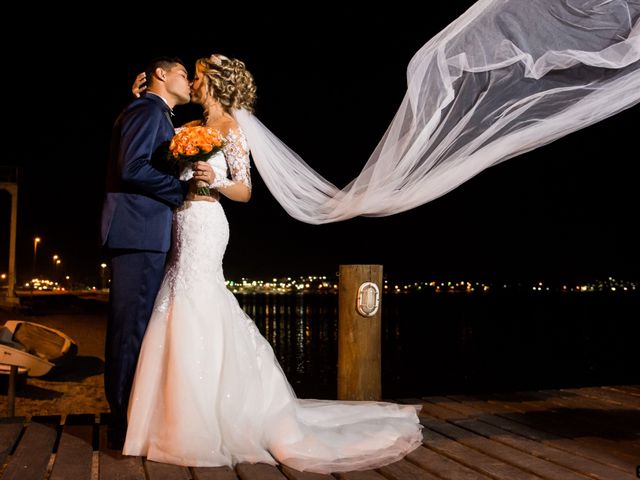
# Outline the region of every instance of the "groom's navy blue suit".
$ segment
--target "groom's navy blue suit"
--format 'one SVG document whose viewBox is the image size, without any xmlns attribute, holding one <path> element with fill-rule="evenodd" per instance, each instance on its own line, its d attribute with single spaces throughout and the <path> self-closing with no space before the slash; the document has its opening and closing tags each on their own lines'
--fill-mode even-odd
<svg viewBox="0 0 640 480">
<path fill-rule="evenodd" d="M 111 409 L 112 427 L 123 435 L 126 428 L 126 414 L 132 382 L 142 341 L 163 275 L 166 257 L 171 241 L 172 209 L 182 204 L 188 189 L 188 184 L 154 168 L 151 163 L 154 154 L 159 154 L 174 135 L 174 129 L 170 117 L 170 109 L 163 99 L 151 93 L 131 102 L 120 115 L 114 124 L 107 178 L 107 191 L 102 214 L 102 242 L 109 254 L 111 271 L 110 305 L 105 354 L 105 393 Z"/>
</svg>

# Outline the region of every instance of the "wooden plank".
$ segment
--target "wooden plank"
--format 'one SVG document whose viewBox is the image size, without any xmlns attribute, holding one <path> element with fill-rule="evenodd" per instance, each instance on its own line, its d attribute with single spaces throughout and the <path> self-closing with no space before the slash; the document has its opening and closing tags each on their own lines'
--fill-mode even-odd
<svg viewBox="0 0 640 480">
<path fill-rule="evenodd" d="M 460 443 L 482 452 L 499 460 L 535 474 L 544 478 L 559 480 L 585 480 L 589 477 L 574 472 L 566 468 L 520 451 L 504 444 L 476 434 L 451 423 L 427 420 L 423 424 L 431 429 Z M 429 412 L 435 412 L 446 409 L 433 405 L 428 405 Z"/>
<path fill-rule="evenodd" d="M 78 438 L 92 446 L 92 449 L 97 449 L 98 445 L 95 443 L 97 430 L 96 418 L 96 414 L 69 414 L 65 418 L 63 431 Z"/>
<path fill-rule="evenodd" d="M 336 473 L 337 478 L 341 480 L 386 480 L 384 476 L 372 470 L 365 470 L 367 471 L 362 471 L 344 472 Z"/>
<path fill-rule="evenodd" d="M 191 480 L 191 476 L 188 468 L 181 466 L 145 460 L 144 464 L 149 480 Z"/>
<path fill-rule="evenodd" d="M 50 480 L 90 480 L 93 454 L 93 435 L 95 423 L 95 415 L 88 415 L 69 415 L 65 420 L 50 478 Z"/>
<path fill-rule="evenodd" d="M 549 405 L 539 406 L 543 402 L 535 401 L 512 401 L 513 394 L 507 396 L 493 396 L 498 398 L 502 397 L 501 404 L 512 412 L 500 415 L 515 421 L 526 424 L 536 429 L 543 430 L 560 438 L 564 437 L 573 441 L 580 442 L 602 452 L 607 452 L 615 456 L 617 460 L 616 465 L 624 465 L 625 472 L 637 465 L 637 457 L 621 450 L 615 442 L 601 438 L 585 429 L 583 425 L 570 419 L 548 410 Z"/>
<path fill-rule="evenodd" d="M 640 386 L 626 385 L 621 385 L 619 386 L 603 386 L 603 388 L 607 390 L 611 390 L 635 397 L 640 397 Z"/>
<path fill-rule="evenodd" d="M 561 389 L 560 392 L 570 392 L 587 397 L 592 398 L 615 405 L 619 405 L 627 408 L 640 409 L 640 399 L 610 390 L 608 391 L 595 387 L 584 387 L 586 388 L 568 389 Z"/>
<path fill-rule="evenodd" d="M 140 457 L 123 456 L 120 452 L 112 451 L 101 451 L 99 454 L 99 480 L 145 480 L 145 475 L 142 460 Z"/>
<path fill-rule="evenodd" d="M 625 393 L 638 397 L 640 397 L 640 385 L 618 385 L 614 386 L 611 386 L 607 388 L 613 388 L 613 389 L 622 391 Z"/>
<path fill-rule="evenodd" d="M 384 476 L 386 478 L 390 480 L 440 480 L 440 477 L 437 477 L 429 473 L 425 470 L 414 464 L 406 460 L 401 460 L 380 468 L 379 470 Z"/>
<path fill-rule="evenodd" d="M 409 454 L 406 459 L 443 478 L 470 479 L 480 479 L 491 478 L 501 480 L 540 480 L 540 477 L 504 462 L 498 461 L 494 458 L 450 439 L 432 430 L 425 428 L 423 432 L 424 444 L 428 448 L 419 448 Z M 443 458 L 454 460 L 463 468 L 455 467 L 450 463 L 443 460 Z M 441 455 L 436 457 L 434 451 Z"/>
<path fill-rule="evenodd" d="M 618 444 L 617 448 L 624 450 L 631 454 L 640 457 L 640 421 L 636 413 L 638 409 L 632 409 L 605 403 L 597 399 L 571 394 L 554 396 L 552 392 L 542 390 L 540 394 L 548 396 L 546 402 L 555 407 L 559 407 L 556 411 L 566 420 L 571 420 L 582 428 L 586 432 Z"/>
<path fill-rule="evenodd" d="M 234 470 L 229 467 L 192 467 L 191 469 L 193 476 L 194 480 L 237 480 L 237 476 Z"/>
<path fill-rule="evenodd" d="M 297 470 L 291 468 L 285 465 L 281 465 L 280 467 L 285 476 L 290 480 L 332 480 L 336 479 L 332 475 L 315 473 L 313 472 L 301 472 Z"/>
<path fill-rule="evenodd" d="M 606 402 L 601 399 L 585 396 L 575 394 L 571 392 L 542 390 L 538 393 L 547 397 L 547 402 L 553 405 L 570 408 L 579 412 L 583 410 L 588 410 L 587 417 L 601 424 L 608 424 L 614 421 L 618 430 L 631 433 L 636 437 L 640 436 L 640 421 L 630 414 L 638 411 L 640 409 L 633 407 L 627 407 Z M 593 417 L 592 413 L 597 413 L 597 417 Z"/>
<path fill-rule="evenodd" d="M 13 417 L 11 418 L 4 418 L 0 419 L 0 472 L 4 465 L 10 452 L 12 451 L 23 429 L 24 423 L 24 417 L 17 418 Z"/>
<path fill-rule="evenodd" d="M 236 472 L 241 480 L 286 480 L 286 477 L 274 466 L 263 463 L 250 464 L 248 463 L 241 463 L 236 466 Z"/>
<path fill-rule="evenodd" d="M 467 415 L 445 407 L 441 407 L 437 401 L 437 398 L 433 399 L 430 397 L 422 400 L 422 409 L 420 417 L 427 416 L 433 419 L 441 420 L 447 422 L 452 422 L 458 420 L 463 420 L 467 419 Z"/>
<path fill-rule="evenodd" d="M 624 405 L 625 397 L 640 402 L 640 397 L 634 397 L 618 391 L 601 388 L 598 391 L 599 395 L 581 393 L 574 389 L 552 390 L 540 390 L 537 394 L 548 396 L 550 401 L 571 401 L 577 403 L 583 403 L 588 405 L 592 408 L 605 412 L 610 412 L 615 415 L 618 412 L 625 412 L 629 410 L 638 410 L 638 407 L 634 405 Z"/>
<path fill-rule="evenodd" d="M 33 421 L 27 424 L 25 431 L 14 454 L 9 460 L 7 467 L 2 477 L 2 480 L 40 480 L 45 477 L 57 435 L 56 428 L 49 425 L 44 425 Z"/>
<path fill-rule="evenodd" d="M 533 392 L 506 394 L 497 394 L 488 399 L 491 404 L 506 408 L 508 411 L 515 412 L 514 418 L 519 418 L 518 415 L 522 414 L 524 419 L 537 421 L 544 427 L 550 426 L 558 422 L 562 421 L 563 424 L 572 419 L 563 415 L 567 410 L 557 408 L 563 400 L 555 390 L 551 393 Z"/>
<path fill-rule="evenodd" d="M 145 480 L 145 474 L 141 457 L 123 456 L 120 451 L 110 450 L 107 445 L 107 430 L 106 425 L 100 425 L 99 430 L 99 480 Z"/>
<path fill-rule="evenodd" d="M 560 438 L 544 431 L 533 428 L 525 424 L 516 422 L 496 414 L 480 413 L 488 403 L 463 396 L 448 397 L 458 402 L 459 407 L 451 407 L 463 409 L 468 416 L 474 413 L 481 421 L 519 435 L 551 446 L 561 451 L 576 455 L 582 458 L 590 465 L 592 461 L 614 468 L 619 472 L 628 472 L 628 467 L 624 464 L 620 464 L 617 457 L 607 452 L 602 452 L 592 447 L 586 446 L 582 443 L 566 438 Z M 490 410 L 497 411 L 496 405 L 492 405 Z M 507 408 L 503 408 L 502 412 L 509 412 Z"/>
<path fill-rule="evenodd" d="M 621 471 L 588 459 L 574 455 L 569 453 L 517 435 L 479 421 L 468 420 L 456 422 L 456 424 L 473 432 L 535 456 L 551 462 L 587 476 L 593 476 L 599 479 L 606 480 L 614 480 L 620 477 Z"/>
<path fill-rule="evenodd" d="M 31 417 L 31 422 L 40 423 L 38 424 L 54 427 L 54 428 L 60 426 L 62 422 L 62 418 L 61 415 L 35 415 Z"/>
</svg>

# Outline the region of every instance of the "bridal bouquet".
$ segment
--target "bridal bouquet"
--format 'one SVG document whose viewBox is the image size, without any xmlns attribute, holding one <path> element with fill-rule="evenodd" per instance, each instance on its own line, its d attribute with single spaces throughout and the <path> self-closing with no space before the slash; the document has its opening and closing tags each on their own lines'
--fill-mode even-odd
<svg viewBox="0 0 640 480">
<path fill-rule="evenodd" d="M 181 128 L 172 139 L 169 146 L 169 152 L 173 159 L 179 161 L 190 161 L 188 162 L 204 161 L 223 148 L 225 144 L 224 138 L 219 131 L 210 127 L 202 126 L 193 126 Z M 209 195 L 210 193 L 207 182 L 197 181 L 197 195 Z"/>
</svg>

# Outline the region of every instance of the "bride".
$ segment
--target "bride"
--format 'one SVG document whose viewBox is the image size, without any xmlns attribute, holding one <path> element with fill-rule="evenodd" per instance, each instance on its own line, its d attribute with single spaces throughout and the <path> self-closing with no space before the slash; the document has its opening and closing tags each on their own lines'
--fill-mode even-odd
<svg viewBox="0 0 640 480">
<path fill-rule="evenodd" d="M 150 460 L 188 466 L 232 466 L 240 462 L 283 463 L 295 469 L 323 473 L 375 468 L 398 460 L 421 444 L 422 438 L 416 407 L 380 402 L 359 402 L 304 400 L 297 398 L 275 357 L 271 347 L 225 285 L 222 262 L 229 235 L 229 227 L 217 192 L 235 201 L 248 201 L 251 194 L 249 147 L 244 132 L 235 119 L 235 112 L 251 113 L 255 95 L 255 83 L 243 62 L 219 55 L 198 59 L 190 99 L 204 108 L 204 124 L 219 131 L 225 138 L 225 146 L 207 160 L 216 173 L 213 196 L 195 195 L 174 213 L 172 250 L 165 274 L 143 342 L 130 399 L 128 428 L 123 454 L 145 456 Z M 181 177 L 188 180 L 194 172 L 185 165 Z"/>
</svg>

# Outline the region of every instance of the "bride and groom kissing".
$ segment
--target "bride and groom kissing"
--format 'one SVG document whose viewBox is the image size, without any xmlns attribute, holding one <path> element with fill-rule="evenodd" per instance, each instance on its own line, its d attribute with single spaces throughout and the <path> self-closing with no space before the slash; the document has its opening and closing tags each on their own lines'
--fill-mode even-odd
<svg viewBox="0 0 640 480">
<path fill-rule="evenodd" d="M 177 58 L 155 59 L 145 71 L 146 92 L 123 110 L 114 125 L 102 222 L 102 242 L 108 253 L 111 267 L 110 304 L 105 353 L 105 392 L 112 412 L 108 432 L 110 447 L 123 449 L 123 454 L 145 456 L 151 460 L 188 466 L 232 466 L 240 462 L 284 463 L 295 469 L 324 473 L 372 468 L 398 460 L 423 442 L 416 407 L 380 402 L 346 402 L 298 399 L 279 365 L 271 347 L 225 285 L 222 262 L 230 231 L 219 197 L 245 202 L 251 197 L 250 146 L 237 118 L 238 113 L 252 115 L 256 89 L 253 77 L 242 61 L 217 54 L 196 61 L 194 76 L 190 82 L 185 65 Z M 204 107 L 204 119 L 187 124 L 213 127 L 224 139 L 224 145 L 203 161 L 181 164 L 178 178 L 154 168 L 160 147 L 173 139 L 172 108 L 191 101 Z M 197 191 L 197 181 L 209 184 L 212 193 L 204 196 Z M 140 76 L 134 84 L 134 92 L 140 84 Z"/>
</svg>

